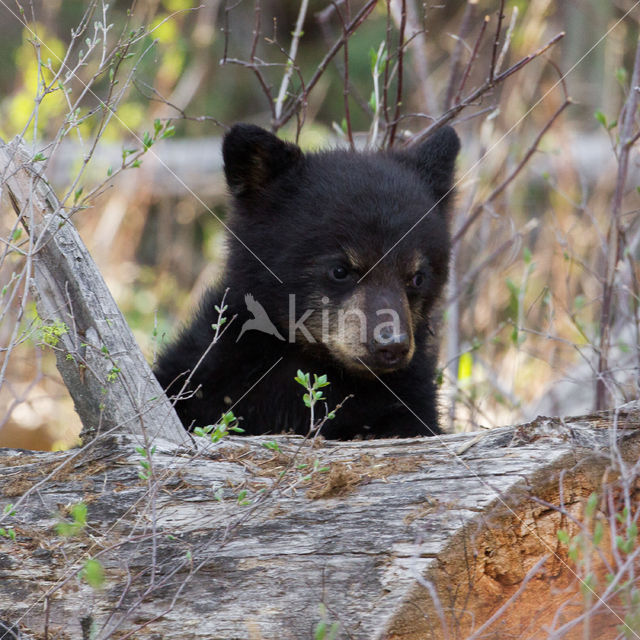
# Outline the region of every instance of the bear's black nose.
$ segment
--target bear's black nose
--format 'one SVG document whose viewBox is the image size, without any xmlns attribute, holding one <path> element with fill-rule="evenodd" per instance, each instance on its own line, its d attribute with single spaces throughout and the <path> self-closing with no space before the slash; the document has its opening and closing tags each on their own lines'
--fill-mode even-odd
<svg viewBox="0 0 640 640">
<path fill-rule="evenodd" d="M 410 339 L 407 333 L 395 334 L 389 334 L 381 331 L 379 336 L 374 338 L 369 345 L 371 355 L 383 366 L 394 366 L 403 360 L 409 352 Z"/>
</svg>

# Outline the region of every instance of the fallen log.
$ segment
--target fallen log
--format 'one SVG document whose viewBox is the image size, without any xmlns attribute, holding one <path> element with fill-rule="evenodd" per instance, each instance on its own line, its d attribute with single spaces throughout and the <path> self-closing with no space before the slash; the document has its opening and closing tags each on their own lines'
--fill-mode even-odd
<svg viewBox="0 0 640 640">
<path fill-rule="evenodd" d="M 228 437 L 190 450 L 159 440 L 154 453 L 141 451 L 129 434 L 101 436 L 81 449 L 56 454 L 0 450 L 0 493 L 8 507 L 0 518 L 0 526 L 15 533 L 0 539 L 0 619 L 20 626 L 28 638 L 95 638 L 294 639 L 328 637 L 370 640 L 410 640 L 497 637 L 583 637 L 535 635 L 544 622 L 561 629 L 583 600 L 579 591 L 567 591 L 574 569 L 558 543 L 557 530 L 576 531 L 571 518 L 581 519 L 586 498 L 616 476 L 611 460 L 637 461 L 640 453 L 640 410 L 631 405 L 613 414 L 561 420 L 541 418 L 528 425 L 433 438 L 348 442 L 308 441 L 298 437 Z M 604 607 L 590 619 L 592 638 L 615 637 L 618 620 Z M 87 506 L 86 522 L 73 524 L 70 513 L 77 502 Z M 91 585 L 87 560 L 98 563 L 103 580 Z"/>
</svg>

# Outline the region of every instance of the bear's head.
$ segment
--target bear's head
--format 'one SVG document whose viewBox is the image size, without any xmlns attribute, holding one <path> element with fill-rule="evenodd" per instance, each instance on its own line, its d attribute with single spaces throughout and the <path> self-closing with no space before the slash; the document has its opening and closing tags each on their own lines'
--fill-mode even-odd
<svg viewBox="0 0 640 640">
<path fill-rule="evenodd" d="M 451 127 L 443 127 L 424 142 L 406 150 L 377 152 L 336 150 L 305 154 L 297 147 L 254 125 L 237 124 L 224 136 L 223 153 L 226 179 L 234 200 L 226 281 L 231 297 L 249 295 L 260 303 L 284 340 L 323 358 L 331 358 L 352 371 L 384 373 L 407 367 L 417 348 L 423 348 L 429 335 L 429 315 L 446 282 L 450 249 L 448 210 L 451 199 L 455 160 L 461 143 Z"/>
</svg>

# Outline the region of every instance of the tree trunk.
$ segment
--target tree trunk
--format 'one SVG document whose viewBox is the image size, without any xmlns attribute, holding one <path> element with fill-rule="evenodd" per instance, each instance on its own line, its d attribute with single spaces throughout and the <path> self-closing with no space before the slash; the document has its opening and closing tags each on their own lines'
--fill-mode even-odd
<svg viewBox="0 0 640 640">
<path fill-rule="evenodd" d="M 640 452 L 640 410 L 632 405 L 616 414 L 562 420 L 542 418 L 528 425 L 443 437 L 352 442 L 311 442 L 295 436 L 228 438 L 187 450 L 158 439 L 156 450 L 147 456 L 129 435 L 100 436 L 82 449 L 56 454 L 0 450 L 0 492 L 12 510 L 0 517 L 0 526 L 15 533 L 0 539 L 0 617 L 36 638 L 292 639 L 329 638 L 331 623 L 340 624 L 336 638 L 371 640 L 466 639 L 476 630 L 483 638 L 534 637 L 543 623 L 562 625 L 583 601 L 580 593 L 570 590 L 572 566 L 556 534 L 561 527 L 573 535 L 587 496 L 615 478 L 611 460 L 637 460 Z M 619 620 L 603 607 L 590 620 L 592 638 L 616 637 Z M 55 526 L 62 519 L 71 523 L 70 507 L 81 501 L 89 508 L 85 525 L 79 517 L 62 536 Z M 98 561 L 104 572 L 104 584 L 92 587 L 87 582 L 89 557 Z M 517 602 L 502 613 L 499 607 L 517 597 Z"/>
<path fill-rule="evenodd" d="M 140 435 L 147 441 L 158 435 L 177 443 L 189 443 L 188 438 L 170 403 L 153 375 L 98 269 L 70 220 L 45 179 L 37 173 L 24 147 L 17 140 L 7 145 L 0 139 L 0 192 L 7 195 L 30 239 L 26 260 L 31 262 L 32 282 L 39 316 L 45 325 L 53 328 L 50 345 L 55 350 L 57 366 L 70 393 L 82 422 L 85 439 L 98 432 L 120 428 Z"/>
</svg>

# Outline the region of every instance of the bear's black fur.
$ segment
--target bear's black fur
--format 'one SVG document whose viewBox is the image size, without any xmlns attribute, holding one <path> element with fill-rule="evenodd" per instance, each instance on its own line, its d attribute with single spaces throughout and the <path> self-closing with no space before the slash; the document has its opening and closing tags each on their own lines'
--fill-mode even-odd
<svg viewBox="0 0 640 640">
<path fill-rule="evenodd" d="M 303 154 L 295 144 L 286 143 L 257 126 L 239 124 L 226 133 L 223 146 L 226 179 L 234 199 L 227 264 L 221 283 L 206 293 L 191 323 L 160 357 L 155 374 L 170 396 L 183 392 L 175 407 L 186 428 L 215 424 L 228 409 L 244 419 L 241 425 L 248 434 L 284 432 L 308 433 L 310 413 L 301 400 L 303 390 L 293 379 L 297 371 L 328 375 L 330 386 L 324 388 L 327 411 L 352 394 L 333 420 L 326 421 L 321 432 L 328 439 L 431 435 L 439 433 L 435 392 L 435 359 L 429 317 L 447 279 L 450 244 L 447 216 L 459 139 L 451 127 L 442 128 L 426 141 L 408 150 L 358 153 L 342 150 Z M 235 318 L 207 355 L 225 289 L 228 320 Z"/>
</svg>

